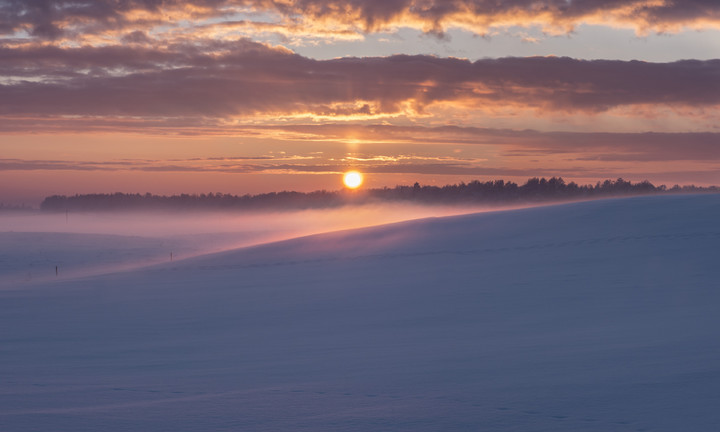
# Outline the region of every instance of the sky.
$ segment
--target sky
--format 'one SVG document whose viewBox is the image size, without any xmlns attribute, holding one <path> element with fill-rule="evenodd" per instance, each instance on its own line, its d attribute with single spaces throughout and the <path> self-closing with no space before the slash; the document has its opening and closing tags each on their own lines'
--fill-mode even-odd
<svg viewBox="0 0 720 432">
<path fill-rule="evenodd" d="M 617 178 L 661 184 L 720 185 L 720 2 L 714 0 L 193 0 L 0 0 L 0 203 L 37 206 L 46 195 L 86 193 L 209 193 L 252 194 L 285 190 L 339 190 L 343 172 L 353 169 L 365 173 L 365 187 L 392 187 L 398 184 L 444 185 L 463 181 L 503 179 L 520 183 L 533 176 L 559 176 L 582 184 Z"/>
</svg>

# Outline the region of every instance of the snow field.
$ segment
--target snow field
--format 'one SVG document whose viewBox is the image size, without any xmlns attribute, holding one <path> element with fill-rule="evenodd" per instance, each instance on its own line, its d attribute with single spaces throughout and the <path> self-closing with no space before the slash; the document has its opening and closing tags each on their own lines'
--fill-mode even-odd
<svg viewBox="0 0 720 432">
<path fill-rule="evenodd" d="M 141 269 L 79 279 L 20 283 L 0 291 L 0 429 L 4 431 L 186 431 L 209 430 L 295 431 L 447 431 L 712 431 L 720 425 L 720 314 L 720 269 L 718 265 L 720 195 L 627 198 L 415 221 L 300 238 L 218 253 Z"/>
</svg>

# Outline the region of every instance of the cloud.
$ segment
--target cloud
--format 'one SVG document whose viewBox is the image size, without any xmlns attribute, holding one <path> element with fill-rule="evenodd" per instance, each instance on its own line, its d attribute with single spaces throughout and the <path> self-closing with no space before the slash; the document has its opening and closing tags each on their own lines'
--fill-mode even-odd
<svg viewBox="0 0 720 432">
<path fill-rule="evenodd" d="M 562 175 L 561 170 L 552 168 L 544 169 L 533 169 L 485 166 L 474 164 L 459 160 L 447 160 L 443 163 L 412 160 L 408 161 L 358 164 L 359 163 L 323 161 L 315 164 L 302 163 L 230 164 L 206 164 L 200 165 L 167 161 L 157 161 L 151 164 L 140 161 L 128 162 L 112 161 L 102 162 L 45 160 L 0 159 L 0 171 L 51 171 L 116 172 L 121 171 L 159 173 L 210 173 L 243 174 L 268 173 L 277 174 L 340 174 L 351 168 L 360 169 L 367 174 L 409 174 L 426 175 L 507 176 Z M 584 168 L 574 168 L 573 173 L 582 172 Z"/>
<path fill-rule="evenodd" d="M 538 25 L 551 32 L 566 33 L 579 24 L 586 23 L 631 27 L 640 33 L 650 31 L 676 31 L 682 28 L 717 28 L 720 21 L 720 4 L 714 0 L 550 0 L 541 2 L 533 0 L 498 1 L 494 0 L 162 0 L 6 0 L 0 3 L 0 33 L 13 34 L 23 31 L 35 38 L 52 39 L 117 30 L 160 27 L 204 19 L 219 24 L 225 21 L 237 21 L 237 15 L 265 14 L 277 17 L 277 23 L 308 32 L 331 28 L 342 31 L 367 32 L 404 27 L 413 27 L 430 33 L 441 34 L 451 28 L 463 28 L 483 35 L 491 28 L 517 25 L 521 26 Z"/>
<path fill-rule="evenodd" d="M 699 161 L 720 162 L 720 133 L 705 132 L 685 133 L 663 133 L 649 132 L 639 133 L 547 132 L 529 130 L 517 130 L 448 126 L 435 127 L 413 126 L 328 124 L 320 125 L 271 126 L 265 127 L 284 131 L 289 139 L 352 141 L 367 144 L 375 143 L 390 144 L 445 145 L 451 147 L 460 145 L 481 146 L 490 146 L 498 149 L 502 157 L 508 158 L 531 155 L 573 155 L 580 160 L 644 161 Z"/>
<path fill-rule="evenodd" d="M 257 156 L 220 156 L 179 159 L 123 159 L 99 161 L 15 159 L 0 159 L 0 171 L 76 171 L 180 173 L 221 173 L 244 174 L 258 173 L 309 174 L 337 174 L 352 168 L 368 173 L 383 174 L 453 175 L 474 176 L 576 175 L 587 173 L 602 177 L 625 171 L 642 172 L 672 163 L 675 170 L 692 166 L 701 171 L 720 169 L 720 133 L 583 133 L 520 131 L 493 129 L 447 127 L 402 127 L 378 125 L 369 126 L 347 125 L 299 125 L 295 126 L 257 127 L 261 130 L 282 131 L 291 141 L 306 140 L 326 141 L 328 152 L 296 153 L 274 153 Z M 337 144 L 349 138 L 362 144 L 363 152 L 337 152 Z M 602 162 L 615 161 L 612 168 Z"/>
<path fill-rule="evenodd" d="M 249 117 L 314 117 L 326 119 L 366 119 L 397 116 L 418 117 L 431 115 L 428 109 L 439 105 L 486 111 L 501 107 L 536 110 L 539 115 L 549 112 L 570 112 L 599 113 L 623 106 L 661 106 L 717 109 L 720 104 L 720 60 L 686 60 L 667 63 L 649 63 L 637 61 L 591 60 L 551 57 L 483 59 L 475 61 L 422 55 L 315 60 L 303 57 L 281 47 L 273 47 L 242 39 L 234 42 L 208 42 L 204 45 L 182 44 L 159 49 L 112 46 L 67 48 L 34 45 L 29 47 L 0 49 L 0 75 L 6 77 L 0 87 L 0 115 L 18 117 L 61 116 L 80 116 L 161 119 L 187 117 L 227 122 Z"/>
<path fill-rule="evenodd" d="M 359 168 L 368 176 L 408 175 L 421 181 L 427 177 L 437 180 L 437 176 L 470 179 L 516 179 L 516 181 L 538 176 L 550 177 L 555 176 L 593 182 L 599 179 L 622 177 L 638 181 L 649 178 L 658 179 L 672 179 L 663 181 L 677 181 L 681 178 L 702 183 L 710 184 L 720 171 L 717 166 L 697 165 L 691 171 L 679 166 L 672 169 L 658 170 L 657 166 L 632 164 L 624 168 L 601 165 L 573 164 L 561 166 L 493 166 L 480 163 L 475 164 L 460 160 L 448 160 L 444 163 L 417 161 L 410 163 L 392 163 L 366 164 L 359 166 L 355 164 L 326 162 L 313 164 L 272 163 L 262 164 L 204 165 L 194 165 L 182 162 L 176 163 L 169 161 L 155 161 L 151 164 L 138 161 L 119 163 L 115 161 L 102 162 L 46 160 L 0 159 L 0 172 L 33 173 L 39 171 L 75 171 L 97 176 L 124 171 L 157 175 L 167 175 L 175 173 L 216 173 L 242 175 L 264 174 L 291 175 L 339 174 L 350 168 Z"/>
</svg>

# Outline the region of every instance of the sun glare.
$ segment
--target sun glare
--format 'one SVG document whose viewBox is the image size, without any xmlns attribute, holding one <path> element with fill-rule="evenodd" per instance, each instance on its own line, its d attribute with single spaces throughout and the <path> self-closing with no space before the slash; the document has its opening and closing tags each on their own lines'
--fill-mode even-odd
<svg viewBox="0 0 720 432">
<path fill-rule="evenodd" d="M 346 187 L 351 189 L 355 189 L 362 185 L 363 177 L 361 173 L 356 171 L 350 171 L 345 173 L 343 177 L 343 181 Z"/>
</svg>

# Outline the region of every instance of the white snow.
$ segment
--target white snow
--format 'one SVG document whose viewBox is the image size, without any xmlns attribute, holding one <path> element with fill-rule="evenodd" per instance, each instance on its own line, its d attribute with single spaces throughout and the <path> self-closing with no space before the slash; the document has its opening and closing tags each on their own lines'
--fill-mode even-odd
<svg viewBox="0 0 720 432">
<path fill-rule="evenodd" d="M 9 281 L 0 292 L 0 430 L 5 431 L 484 431 L 714 431 L 720 424 L 720 224 L 720 195 L 690 195 L 629 198 L 419 220 L 298 238 L 216 253 L 149 267 L 84 278 Z M 106 252 L 116 257 L 165 249 L 156 243 L 170 237 L 121 237 L 124 241 L 108 241 L 106 234 L 47 233 L 0 233 L 0 262 L 8 276 L 35 254 L 33 245 L 68 244 L 67 264 Z"/>
</svg>

